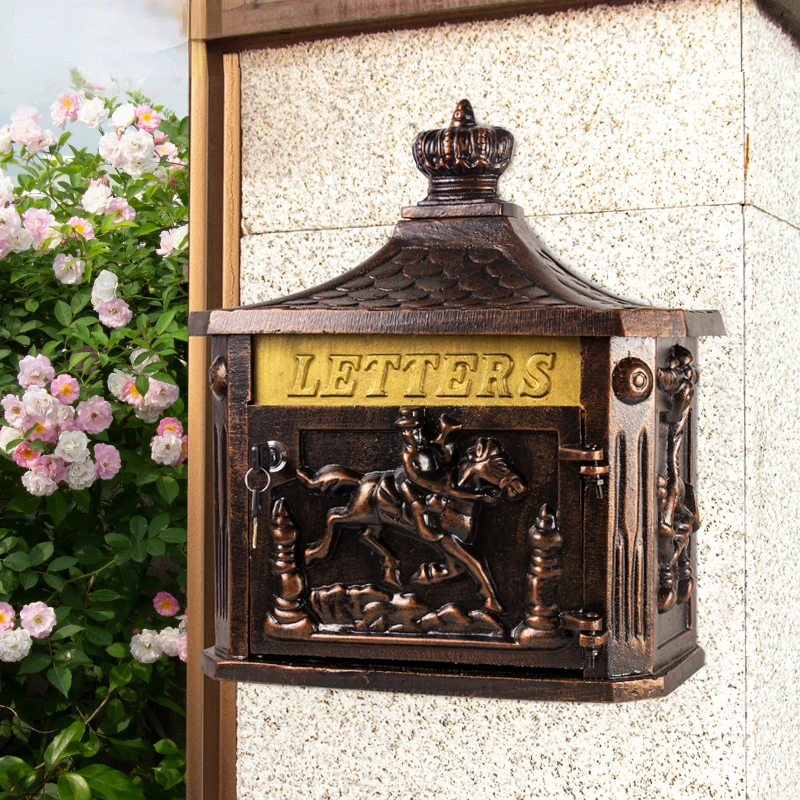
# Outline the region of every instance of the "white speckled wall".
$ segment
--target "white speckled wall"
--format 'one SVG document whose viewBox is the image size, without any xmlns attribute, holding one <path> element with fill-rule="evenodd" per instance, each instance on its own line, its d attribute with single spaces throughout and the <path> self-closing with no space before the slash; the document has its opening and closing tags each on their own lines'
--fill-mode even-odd
<svg viewBox="0 0 800 800">
<path fill-rule="evenodd" d="M 798 337 L 792 330 L 800 295 L 800 174 L 800 50 L 747 0 L 666 0 L 650 3 L 366 35 L 247 53 L 242 58 L 243 128 L 242 302 L 256 302 L 315 284 L 357 264 L 387 239 L 402 207 L 423 197 L 426 182 L 414 169 L 409 146 L 416 131 L 445 124 L 457 100 L 469 96 L 480 120 L 510 128 L 516 137 L 516 159 L 501 181 L 502 194 L 524 207 L 534 228 L 569 264 L 614 291 L 659 305 L 722 309 L 730 336 L 703 342 L 698 480 L 705 521 L 700 534 L 700 638 L 707 655 L 707 667 L 666 699 L 612 707 L 242 685 L 239 692 L 238 796 L 243 800 L 541 800 L 545 798 L 694 800 L 705 799 L 793 800 L 800 775 L 800 667 L 794 666 L 793 610 L 800 599 L 800 563 L 792 523 L 800 495 L 793 457 L 800 449 L 793 401 L 798 391 Z"/>
</svg>

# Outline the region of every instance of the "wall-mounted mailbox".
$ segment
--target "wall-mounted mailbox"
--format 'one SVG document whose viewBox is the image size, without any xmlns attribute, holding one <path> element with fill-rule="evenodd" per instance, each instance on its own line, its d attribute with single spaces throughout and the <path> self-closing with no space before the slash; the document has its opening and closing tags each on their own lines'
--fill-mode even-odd
<svg viewBox="0 0 800 800">
<path fill-rule="evenodd" d="M 703 655 L 696 642 L 695 535 L 700 521 L 694 484 L 696 337 L 725 333 L 719 312 L 654 309 L 621 299 L 572 273 L 536 239 L 518 207 L 497 198 L 497 181 L 511 159 L 513 138 L 507 130 L 477 125 L 469 102 L 460 102 L 449 127 L 419 134 L 412 149 L 418 168 L 431 179 L 427 198 L 407 209 L 388 244 L 355 269 L 321 286 L 256 306 L 193 314 L 192 334 L 212 336 L 213 448 L 215 500 L 216 646 L 204 652 L 203 669 L 214 678 L 392 690 L 587 701 L 621 701 L 665 695 L 702 666 Z"/>
</svg>

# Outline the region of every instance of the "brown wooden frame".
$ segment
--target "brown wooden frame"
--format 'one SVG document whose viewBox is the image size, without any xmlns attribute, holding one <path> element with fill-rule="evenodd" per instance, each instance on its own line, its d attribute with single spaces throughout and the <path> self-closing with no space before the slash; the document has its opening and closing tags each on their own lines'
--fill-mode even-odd
<svg viewBox="0 0 800 800">
<path fill-rule="evenodd" d="M 190 257 L 190 310 L 197 311 L 239 304 L 240 169 L 240 138 L 239 53 L 247 49 L 280 46 L 289 42 L 401 27 L 417 27 L 449 21 L 507 16 L 522 13 L 543 13 L 598 4 L 602 0 L 336 0 L 280 0 L 258 4 L 255 0 L 190 0 L 191 148 Z M 236 684 L 214 682 L 203 676 L 199 667 L 201 651 L 214 642 L 213 553 L 210 500 L 210 403 L 205 372 L 209 359 L 209 339 L 192 337 L 189 348 L 189 432 L 192 457 L 189 462 L 189 605 L 192 611 L 189 623 L 187 742 L 188 763 L 187 796 L 193 800 L 227 800 L 236 796 Z M 786 0 L 758 0 L 763 9 L 796 36 L 800 25 Z M 611 0 L 622 5 L 631 0 Z"/>
</svg>

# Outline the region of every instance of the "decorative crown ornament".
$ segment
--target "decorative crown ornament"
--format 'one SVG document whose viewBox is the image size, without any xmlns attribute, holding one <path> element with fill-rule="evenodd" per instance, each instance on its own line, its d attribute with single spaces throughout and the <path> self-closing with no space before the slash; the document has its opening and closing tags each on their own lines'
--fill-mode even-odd
<svg viewBox="0 0 800 800">
<path fill-rule="evenodd" d="M 413 146 L 413 155 L 418 169 L 430 179 L 428 195 L 419 205 L 446 203 L 489 202 L 498 201 L 497 190 L 498 179 L 508 166 L 512 155 L 514 139 L 511 133 L 503 128 L 478 125 L 470 101 L 465 99 L 458 103 L 449 127 L 420 133 L 415 139 Z"/>
</svg>

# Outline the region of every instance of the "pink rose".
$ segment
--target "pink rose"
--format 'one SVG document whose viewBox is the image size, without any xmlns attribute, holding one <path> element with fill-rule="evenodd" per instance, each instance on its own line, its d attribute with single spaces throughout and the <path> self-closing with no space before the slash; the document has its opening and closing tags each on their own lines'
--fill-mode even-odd
<svg viewBox="0 0 800 800">
<path fill-rule="evenodd" d="M 98 306 L 97 311 L 100 322 L 107 327 L 116 329 L 123 327 L 129 323 L 132 318 L 132 312 L 126 302 L 120 298 L 116 298 L 111 300 L 102 302 Z"/>
<path fill-rule="evenodd" d="M 75 378 L 67 374 L 60 374 L 50 383 L 50 393 L 62 404 L 69 405 L 79 398 L 79 384 Z"/>
<path fill-rule="evenodd" d="M 180 605 L 177 599 L 168 592 L 161 591 L 156 594 L 153 600 L 154 607 L 158 614 L 167 617 L 171 617 L 176 615 L 180 609 Z"/>
<path fill-rule="evenodd" d="M 115 223 L 134 220 L 136 213 L 132 206 L 128 203 L 126 199 L 118 197 L 111 197 L 106 204 L 105 211 L 105 215 L 113 214 Z"/>
<path fill-rule="evenodd" d="M 48 358 L 42 355 L 34 356 L 26 356 L 19 361 L 19 371 L 17 377 L 19 385 L 24 388 L 28 388 L 31 386 L 43 387 L 48 383 L 53 380 L 55 373 L 50 361 Z"/>
<path fill-rule="evenodd" d="M 52 631 L 56 624 L 56 617 L 54 609 L 43 602 L 39 601 L 23 606 L 20 615 L 21 623 L 21 627 L 29 632 L 32 637 L 41 639 L 47 637 Z"/>
<path fill-rule="evenodd" d="M 22 442 L 13 449 L 12 453 L 12 457 L 15 463 L 19 466 L 28 469 L 33 467 L 41 457 L 41 453 L 33 449 L 28 442 Z"/>
<path fill-rule="evenodd" d="M 30 232 L 36 241 L 41 241 L 42 239 L 51 235 L 50 227 L 55 222 L 55 218 L 48 210 L 39 208 L 28 208 L 23 215 L 23 221 L 24 228 Z"/>
<path fill-rule="evenodd" d="M 7 602 L 0 602 L 0 632 L 7 630 L 12 629 L 14 625 L 15 613 L 12 607 Z"/>
<path fill-rule="evenodd" d="M 179 658 L 183 662 L 187 662 L 187 654 L 188 638 L 186 633 L 183 633 L 178 636 L 177 645 L 177 654 Z"/>
<path fill-rule="evenodd" d="M 176 417 L 165 417 L 160 421 L 156 432 L 158 436 L 163 436 L 166 431 L 170 431 L 174 433 L 179 437 L 183 436 L 183 428 L 181 423 Z"/>
<path fill-rule="evenodd" d="M 113 478 L 119 471 L 121 467 L 121 460 L 119 452 L 114 446 L 101 443 L 97 443 L 94 448 L 95 462 L 95 473 L 98 478 L 106 480 Z"/>
<path fill-rule="evenodd" d="M 69 90 L 62 92 L 50 107 L 52 123 L 64 130 L 67 121 L 75 121 L 80 107 L 81 101 L 80 97 L 76 92 Z"/>
<path fill-rule="evenodd" d="M 58 431 L 54 423 L 50 420 L 43 418 L 33 418 L 29 420 L 29 428 L 33 427 L 28 438 L 32 441 L 39 438 L 42 442 L 55 443 L 58 439 Z"/>
<path fill-rule="evenodd" d="M 140 407 L 144 405 L 144 399 L 136 387 L 135 383 L 136 379 L 134 376 L 126 380 L 120 391 L 120 399 L 127 403 L 136 407 Z"/>
<path fill-rule="evenodd" d="M 77 405 L 77 423 L 84 432 L 95 434 L 105 430 L 110 426 L 113 419 L 112 410 L 110 403 L 98 395 L 94 395 Z"/>
<path fill-rule="evenodd" d="M 89 221 L 83 218 L 76 216 L 74 216 L 69 219 L 67 224 L 72 227 L 76 234 L 82 237 L 86 240 L 94 239 L 94 232 L 93 227 Z"/>
<path fill-rule="evenodd" d="M 57 483 L 65 481 L 67 476 L 67 465 L 62 459 L 45 455 L 40 458 L 33 468 L 35 472 Z"/>
<path fill-rule="evenodd" d="M 149 387 L 144 399 L 145 404 L 160 409 L 166 409 L 173 405 L 179 397 L 179 386 L 172 384 L 168 384 L 164 382 L 151 378 L 149 382 Z"/>
<path fill-rule="evenodd" d="M 166 142 L 155 147 L 155 152 L 159 157 L 168 159 L 169 160 L 177 158 L 179 153 L 177 146 L 171 142 Z"/>
<path fill-rule="evenodd" d="M 28 416 L 23 405 L 21 399 L 8 393 L 0 402 L 4 410 L 4 417 L 11 427 L 18 428 L 24 430 L 31 426 L 27 423 Z"/>
<path fill-rule="evenodd" d="M 135 112 L 136 120 L 136 124 L 139 129 L 151 132 L 155 131 L 159 126 L 161 119 L 157 113 L 152 107 L 145 105 L 141 105 L 136 108 Z"/>
<path fill-rule="evenodd" d="M 155 144 L 161 144 L 168 139 L 168 135 L 160 130 L 155 130 L 157 131 L 153 131 L 153 138 Z"/>
<path fill-rule="evenodd" d="M 181 454 L 176 464 L 179 465 L 185 462 L 188 458 L 188 436 L 184 435 L 181 438 Z"/>
</svg>

